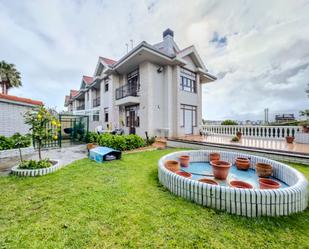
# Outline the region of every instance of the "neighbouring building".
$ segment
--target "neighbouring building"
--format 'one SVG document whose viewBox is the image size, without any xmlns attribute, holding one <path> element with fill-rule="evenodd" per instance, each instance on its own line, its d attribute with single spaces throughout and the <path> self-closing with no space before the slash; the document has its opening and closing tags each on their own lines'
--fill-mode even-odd
<svg viewBox="0 0 309 249">
<path fill-rule="evenodd" d="M 11 95 L 0 94 L 0 135 L 7 136 L 11 136 L 18 131 L 20 134 L 24 134 L 29 133 L 29 126 L 25 124 L 24 115 L 26 112 L 40 105 L 43 105 L 43 102 L 26 98 L 19 97 Z"/>
<path fill-rule="evenodd" d="M 90 131 L 101 125 L 107 129 L 123 128 L 126 133 L 135 133 L 144 137 L 146 131 L 151 136 L 179 136 L 199 133 L 199 125 L 202 120 L 202 85 L 217 79 L 209 73 L 194 46 L 190 46 L 181 50 L 174 41 L 174 34 L 172 30 L 168 29 L 163 32 L 163 41 L 153 45 L 143 41 L 117 61 L 102 57 L 99 57 L 93 77 L 83 75 L 80 87 L 76 95 L 66 96 L 65 105 L 72 114 L 90 115 Z"/>
<path fill-rule="evenodd" d="M 280 115 L 275 115 L 275 122 L 278 123 L 293 121 L 295 121 L 295 117 L 294 114 L 278 114 Z"/>
</svg>

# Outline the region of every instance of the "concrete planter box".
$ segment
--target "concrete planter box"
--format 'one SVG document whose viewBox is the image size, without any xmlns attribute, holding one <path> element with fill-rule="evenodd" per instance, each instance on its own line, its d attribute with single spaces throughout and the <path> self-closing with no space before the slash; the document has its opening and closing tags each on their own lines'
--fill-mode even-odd
<svg viewBox="0 0 309 249">
<path fill-rule="evenodd" d="M 0 153 L 0 159 L 5 158 L 14 157 L 19 156 L 19 150 L 17 149 L 11 149 L 9 150 L 1 150 Z M 32 147 L 27 147 L 25 148 L 21 148 L 22 155 L 25 155 L 34 153 L 34 148 Z"/>
<path fill-rule="evenodd" d="M 11 172 L 13 175 L 22 176 L 28 176 L 32 177 L 36 176 L 40 176 L 52 173 L 56 171 L 61 168 L 60 162 L 61 161 L 52 159 L 50 160 L 55 162 L 57 163 L 48 168 L 34 169 L 21 169 L 20 170 L 19 165 L 13 167 L 11 171 Z"/>
</svg>

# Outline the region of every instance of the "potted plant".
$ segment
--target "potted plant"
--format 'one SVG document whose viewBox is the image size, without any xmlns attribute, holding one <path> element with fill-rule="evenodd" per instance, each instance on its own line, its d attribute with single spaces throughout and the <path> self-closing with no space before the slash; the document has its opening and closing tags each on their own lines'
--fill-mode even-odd
<svg viewBox="0 0 309 249">
<path fill-rule="evenodd" d="M 240 138 L 238 139 L 240 140 L 242 136 L 242 133 L 239 131 L 236 132 L 236 137 Z"/>
<path fill-rule="evenodd" d="M 294 139 L 294 137 L 292 136 L 286 136 L 286 142 L 289 143 L 293 143 Z"/>
<path fill-rule="evenodd" d="M 229 185 L 232 187 L 237 188 L 248 189 L 252 189 L 253 187 L 252 185 L 246 182 L 237 180 L 233 180 L 231 181 L 230 181 Z"/>
<path fill-rule="evenodd" d="M 231 166 L 231 163 L 224 161 L 218 160 L 214 160 L 209 163 L 212 165 L 213 173 L 215 178 L 221 180 L 226 180 L 227 177 Z"/>
<path fill-rule="evenodd" d="M 21 163 L 13 168 L 12 170 L 13 174 L 31 176 L 40 175 L 52 172 L 60 167 L 57 160 L 50 160 L 47 158 L 43 159 L 41 153 L 42 145 L 53 140 L 58 140 L 58 135 L 61 126 L 59 121 L 43 106 L 39 106 L 36 110 L 27 112 L 25 115 L 25 123 L 29 125 L 32 132 L 32 137 L 37 146 L 39 160 L 24 160 L 23 161 L 21 157 Z M 41 170 L 39 169 L 52 168 L 51 170 Z M 56 166 L 53 168 L 51 167 Z"/>
<path fill-rule="evenodd" d="M 190 157 L 187 155 L 183 155 L 179 157 L 180 163 L 181 166 L 184 167 L 188 167 L 189 165 Z"/>
<path fill-rule="evenodd" d="M 231 141 L 232 142 L 239 142 L 240 138 L 236 136 L 232 138 Z"/>
</svg>

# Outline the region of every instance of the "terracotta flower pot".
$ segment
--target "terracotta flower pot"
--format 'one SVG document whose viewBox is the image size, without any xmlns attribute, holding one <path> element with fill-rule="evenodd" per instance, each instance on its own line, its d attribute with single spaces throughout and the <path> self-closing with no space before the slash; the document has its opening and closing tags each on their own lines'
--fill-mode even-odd
<svg viewBox="0 0 309 249">
<path fill-rule="evenodd" d="M 209 160 L 210 162 L 214 160 L 220 160 L 220 154 L 218 153 L 210 153 L 209 156 Z"/>
<path fill-rule="evenodd" d="M 211 179 L 205 178 L 197 180 L 200 182 L 209 184 L 213 185 L 217 185 L 219 184 L 215 181 Z"/>
<path fill-rule="evenodd" d="M 189 163 L 190 157 L 186 155 L 183 155 L 179 157 L 180 163 L 181 166 L 184 167 L 188 167 L 189 165 Z"/>
<path fill-rule="evenodd" d="M 165 167 L 169 170 L 173 172 L 179 171 L 180 167 L 179 162 L 175 160 L 167 160 L 165 163 Z"/>
<path fill-rule="evenodd" d="M 286 142 L 289 143 L 293 143 L 294 139 L 294 137 L 290 136 L 286 136 Z"/>
<path fill-rule="evenodd" d="M 252 185 L 246 182 L 237 180 L 232 180 L 234 181 L 230 181 L 229 185 L 232 187 L 246 189 L 252 189 L 253 187 Z"/>
<path fill-rule="evenodd" d="M 225 161 L 215 160 L 214 160 L 209 163 L 213 166 L 212 167 L 213 173 L 215 178 L 221 180 L 226 180 L 227 177 L 231 166 L 231 163 Z"/>
<path fill-rule="evenodd" d="M 89 143 L 85 146 L 87 146 L 87 149 L 88 151 L 96 147 L 97 147 L 97 145 L 93 143 Z"/>
<path fill-rule="evenodd" d="M 237 132 L 236 135 L 240 140 L 242 136 L 242 133 L 241 132 Z"/>
<path fill-rule="evenodd" d="M 242 170 L 248 170 L 250 166 L 250 160 L 247 158 L 242 157 L 238 157 L 235 162 L 237 169 Z"/>
<path fill-rule="evenodd" d="M 281 187 L 281 184 L 278 182 L 271 179 L 263 178 L 261 178 L 259 179 L 260 189 L 277 189 Z"/>
<path fill-rule="evenodd" d="M 257 163 L 256 166 L 256 172 L 259 177 L 268 177 L 272 175 L 272 166 L 270 164 L 264 163 Z"/>
<path fill-rule="evenodd" d="M 179 171 L 178 171 L 174 173 L 176 173 L 176 174 L 187 178 L 191 178 L 192 176 L 192 174 L 187 172 Z"/>
</svg>

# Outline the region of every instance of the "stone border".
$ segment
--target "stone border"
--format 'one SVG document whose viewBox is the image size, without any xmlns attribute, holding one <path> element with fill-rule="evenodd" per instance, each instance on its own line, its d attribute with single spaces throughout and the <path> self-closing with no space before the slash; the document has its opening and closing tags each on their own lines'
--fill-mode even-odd
<svg viewBox="0 0 309 249">
<path fill-rule="evenodd" d="M 8 150 L 1 150 L 0 153 L 0 157 L 1 159 L 6 158 L 19 156 L 19 149 L 12 149 Z M 22 155 L 25 155 L 34 153 L 34 151 L 35 151 L 33 147 L 24 147 L 26 148 L 21 148 Z"/>
<path fill-rule="evenodd" d="M 169 154 L 160 159 L 158 165 L 158 173 L 159 181 L 173 193 L 184 198 L 204 206 L 218 209 L 230 213 L 248 217 L 267 216 L 276 216 L 287 215 L 303 211 L 307 207 L 308 199 L 307 187 L 308 183 L 305 177 L 299 172 L 293 168 L 287 165 L 267 158 L 235 152 L 231 152 L 212 150 L 197 150 L 195 151 L 182 151 Z M 180 176 L 166 169 L 163 163 L 167 160 L 178 160 L 179 155 L 189 155 L 191 161 L 196 162 L 209 161 L 208 156 L 212 152 L 217 152 L 221 154 L 221 159 L 233 163 L 237 157 L 251 157 L 251 163 L 250 168 L 255 169 L 255 164 L 258 162 L 270 163 L 273 167 L 273 176 L 291 186 L 283 189 L 268 190 L 254 189 L 240 189 L 222 186 L 210 185 L 186 178 Z"/>
<path fill-rule="evenodd" d="M 36 176 L 40 176 L 52 173 L 58 170 L 61 166 L 60 161 L 58 160 L 51 159 L 51 161 L 55 161 L 58 162 L 54 165 L 48 168 L 36 169 L 19 169 L 19 167 L 18 165 L 13 167 L 11 170 L 11 174 L 18 176 L 28 176 L 32 177 Z"/>
</svg>

